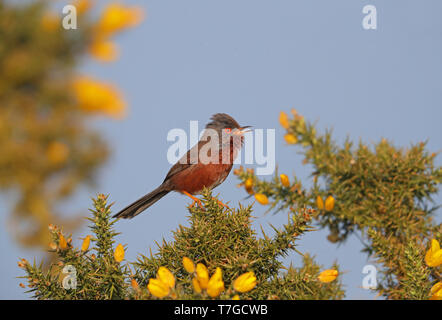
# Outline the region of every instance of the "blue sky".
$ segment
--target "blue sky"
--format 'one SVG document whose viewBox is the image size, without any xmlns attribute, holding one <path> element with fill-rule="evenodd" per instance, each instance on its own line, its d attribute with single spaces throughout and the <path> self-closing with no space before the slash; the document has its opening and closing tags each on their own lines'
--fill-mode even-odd
<svg viewBox="0 0 442 320">
<path fill-rule="evenodd" d="M 93 123 L 107 138 L 114 150 L 111 159 L 99 172 L 98 186 L 93 189 L 83 189 L 65 206 L 68 212 L 86 212 L 95 193 L 108 193 L 118 210 L 158 186 L 170 167 L 166 157 L 170 143 L 166 139 L 168 131 L 173 128 L 189 129 L 189 120 L 198 120 L 201 128 L 215 112 L 230 113 L 239 123 L 261 128 L 276 128 L 276 160 L 280 171 L 290 175 L 295 174 L 308 184 L 311 167 L 302 165 L 299 147 L 287 147 L 283 141 L 283 132 L 278 123 L 279 111 L 295 108 L 310 121 L 317 121 L 318 131 L 333 127 L 335 140 L 342 142 L 348 134 L 355 141 L 376 142 L 384 137 L 403 147 L 428 139 L 428 149 L 434 152 L 441 151 L 442 141 L 440 122 L 442 115 L 442 2 L 435 0 L 420 1 L 414 0 L 369 1 L 349 0 L 285 0 L 163 1 L 125 1 L 145 7 L 147 19 L 138 27 L 117 38 L 123 55 L 116 63 L 104 65 L 86 58 L 81 69 L 84 73 L 116 83 L 123 91 L 130 108 L 127 118 L 122 121 L 98 119 Z M 189 203 L 189 199 L 179 194 L 170 194 L 136 219 L 118 222 L 119 241 L 128 245 L 127 258 L 133 262 L 138 253 L 146 254 L 155 241 L 171 240 L 171 232 L 180 224 L 187 225 L 185 206 Z M 316 260 L 327 268 L 336 260 L 345 272 L 342 277 L 349 299 L 374 299 L 375 295 L 361 288 L 363 267 L 371 262 L 360 252 L 362 245 L 354 235 L 343 245 L 337 247 L 326 240 L 326 230 L 308 233 L 300 242 L 298 250 L 316 255 Z M 6 230 L 6 212 L 12 204 L 3 196 L 0 204 L 2 224 L 0 235 L 1 263 L 0 268 L 0 298 L 26 298 L 16 276 L 22 275 L 15 264 L 20 256 L 30 260 L 39 253 L 18 248 Z M 244 191 L 236 188 L 238 181 L 232 174 L 216 191 L 224 201 L 250 203 Z M 255 229 L 262 225 L 267 232 L 269 223 L 279 226 L 286 221 L 286 213 L 264 215 L 265 207 L 255 205 Z M 367 31 L 362 28 L 362 8 L 368 4 L 376 5 L 378 15 L 378 29 Z M 284 261 L 299 264 L 300 255 L 292 254 Z M 88 233 L 86 228 L 73 236 L 76 242 Z M 434 200 L 441 204 L 440 193 Z M 441 164 L 440 155 L 435 162 Z"/>
</svg>

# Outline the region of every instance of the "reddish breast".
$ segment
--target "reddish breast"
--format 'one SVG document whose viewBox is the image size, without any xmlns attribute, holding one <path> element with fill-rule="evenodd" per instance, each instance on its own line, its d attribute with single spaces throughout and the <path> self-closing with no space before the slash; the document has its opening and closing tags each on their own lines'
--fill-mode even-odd
<svg viewBox="0 0 442 320">
<path fill-rule="evenodd" d="M 171 178 L 171 183 L 176 191 L 185 191 L 191 194 L 198 194 L 205 188 L 214 188 L 226 179 L 232 167 L 232 164 L 205 164 L 199 163 L 189 167 L 189 168 L 178 173 Z"/>
<path fill-rule="evenodd" d="M 208 163 L 198 162 L 177 173 L 170 178 L 170 183 L 175 191 L 185 191 L 191 194 L 199 194 L 205 187 L 210 189 L 214 188 L 223 182 L 227 177 L 232 169 L 233 163 L 241 144 L 236 146 L 232 143 L 226 146 L 227 148 L 223 148 L 221 152 L 217 152 L 217 154 L 213 154 L 213 158 L 218 158 L 218 163 Z"/>
</svg>

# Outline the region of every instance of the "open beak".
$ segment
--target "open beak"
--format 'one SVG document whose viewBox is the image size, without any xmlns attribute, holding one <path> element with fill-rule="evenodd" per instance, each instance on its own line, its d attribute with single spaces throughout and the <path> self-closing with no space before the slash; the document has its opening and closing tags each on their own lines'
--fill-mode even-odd
<svg viewBox="0 0 442 320">
<path fill-rule="evenodd" d="M 248 128 L 250 128 L 253 126 L 244 126 L 237 129 L 239 130 L 235 133 L 238 134 L 243 134 L 247 132 L 249 132 L 252 130 Z"/>
</svg>

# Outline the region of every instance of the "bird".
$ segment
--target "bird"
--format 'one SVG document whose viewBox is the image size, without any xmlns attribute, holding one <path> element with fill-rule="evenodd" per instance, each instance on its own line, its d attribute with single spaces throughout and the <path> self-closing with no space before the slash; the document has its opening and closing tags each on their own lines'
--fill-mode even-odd
<svg viewBox="0 0 442 320">
<path fill-rule="evenodd" d="M 250 126 L 241 126 L 229 115 L 225 113 L 216 113 L 210 118 L 200 139 L 186 154 L 171 167 L 164 180 L 158 187 L 149 193 L 127 206 L 112 217 L 119 218 L 130 219 L 140 214 L 169 193 L 173 191 L 183 194 L 189 197 L 193 200 L 192 207 L 197 203 L 199 207 L 203 208 L 201 201 L 195 195 L 199 194 L 205 189 L 212 189 L 224 182 L 233 167 L 233 163 L 244 142 L 244 133 L 249 131 Z M 219 201 L 219 204 L 226 207 L 223 203 Z"/>
</svg>

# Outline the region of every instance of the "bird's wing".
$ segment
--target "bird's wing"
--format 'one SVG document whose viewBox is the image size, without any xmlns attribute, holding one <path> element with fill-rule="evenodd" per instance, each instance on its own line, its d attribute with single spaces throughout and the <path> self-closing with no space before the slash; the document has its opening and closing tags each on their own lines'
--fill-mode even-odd
<svg viewBox="0 0 442 320">
<path fill-rule="evenodd" d="M 163 183 L 169 179 L 176 174 L 188 168 L 194 164 L 196 164 L 198 160 L 198 152 L 203 144 L 200 140 L 196 145 L 189 150 L 187 152 L 178 162 L 173 165 L 167 174 L 165 178 Z"/>
<path fill-rule="evenodd" d="M 163 182 L 169 179 L 176 174 L 196 164 L 200 161 L 200 152 L 204 152 L 203 153 L 203 156 L 214 157 L 218 157 L 219 151 L 218 153 L 219 143 L 217 140 L 211 141 L 211 137 L 201 140 L 194 146 L 183 155 L 179 161 L 173 165 L 167 174 Z M 205 146 L 206 144 L 210 144 L 209 146 Z M 205 149 L 202 151 L 203 146 Z M 217 152 L 211 152 L 215 150 Z"/>
</svg>

